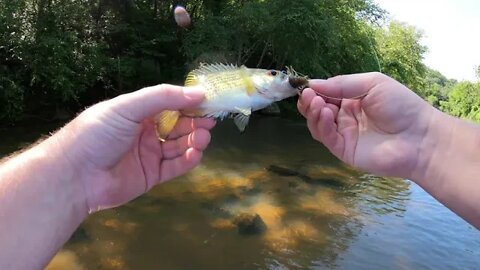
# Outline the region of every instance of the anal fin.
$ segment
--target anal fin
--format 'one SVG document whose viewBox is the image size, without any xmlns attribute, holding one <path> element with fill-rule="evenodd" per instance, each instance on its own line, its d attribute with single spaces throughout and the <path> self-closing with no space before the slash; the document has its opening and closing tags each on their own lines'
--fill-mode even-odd
<svg viewBox="0 0 480 270">
<path fill-rule="evenodd" d="M 237 127 L 240 131 L 241 132 L 243 132 L 248 124 L 251 113 L 251 109 L 241 108 L 236 108 L 236 109 L 241 112 L 234 116 L 234 122 Z"/>
</svg>

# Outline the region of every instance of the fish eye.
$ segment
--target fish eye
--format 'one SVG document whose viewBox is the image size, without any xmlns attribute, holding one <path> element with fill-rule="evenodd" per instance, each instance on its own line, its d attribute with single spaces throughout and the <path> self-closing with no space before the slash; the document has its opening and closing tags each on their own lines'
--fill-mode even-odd
<svg viewBox="0 0 480 270">
<path fill-rule="evenodd" d="M 277 75 L 277 71 L 273 70 L 271 72 L 270 70 L 270 74 L 273 76 L 276 76 Z"/>
</svg>

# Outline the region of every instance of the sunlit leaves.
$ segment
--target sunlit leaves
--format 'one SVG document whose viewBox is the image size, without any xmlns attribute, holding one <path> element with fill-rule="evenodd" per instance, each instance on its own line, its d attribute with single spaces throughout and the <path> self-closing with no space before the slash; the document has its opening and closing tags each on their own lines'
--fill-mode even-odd
<svg viewBox="0 0 480 270">
<path fill-rule="evenodd" d="M 454 86 L 452 90 L 448 93 L 448 101 L 441 102 L 441 109 L 454 116 L 480 121 L 480 83 L 465 82 L 461 82 Z"/>
<path fill-rule="evenodd" d="M 426 68 L 422 61 L 427 48 L 421 44 L 422 33 L 413 27 L 394 21 L 389 24 L 388 29 L 378 29 L 376 37 L 378 45 L 381 63 L 382 71 L 405 84 L 411 89 L 417 93 L 422 94 L 425 88 L 424 81 Z"/>
</svg>

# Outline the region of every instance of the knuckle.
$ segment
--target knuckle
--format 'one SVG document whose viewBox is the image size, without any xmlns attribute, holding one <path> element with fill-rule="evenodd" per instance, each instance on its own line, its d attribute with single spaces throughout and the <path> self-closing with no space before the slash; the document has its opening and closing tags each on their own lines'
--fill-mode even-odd
<svg viewBox="0 0 480 270">
<path fill-rule="evenodd" d="M 169 98 L 174 97 L 178 95 L 178 91 L 172 87 L 166 84 L 160 84 L 159 87 L 159 89 L 162 94 L 165 98 Z"/>
<path fill-rule="evenodd" d="M 369 75 L 372 81 L 378 82 L 381 81 L 388 79 L 388 76 L 380 72 L 376 72 L 378 71 L 375 72 L 371 72 Z"/>
</svg>

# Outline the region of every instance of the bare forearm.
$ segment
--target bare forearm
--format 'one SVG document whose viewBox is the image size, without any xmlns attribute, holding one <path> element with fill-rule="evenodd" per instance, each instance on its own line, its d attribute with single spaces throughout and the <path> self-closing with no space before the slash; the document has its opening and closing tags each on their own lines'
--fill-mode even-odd
<svg viewBox="0 0 480 270">
<path fill-rule="evenodd" d="M 70 167 L 54 137 L 45 141 L 31 149 L 16 156 L 10 158 L 0 166 L 0 269 L 42 269 L 65 242 L 85 217 L 87 213 L 86 207 L 82 197 L 84 193 L 80 184 L 75 183 L 75 171 Z"/>
<path fill-rule="evenodd" d="M 423 143 L 420 168 L 413 176 L 413 180 L 438 200 L 460 216 L 478 228 L 480 228 L 480 126 L 452 117 L 440 112 L 436 111 L 430 125 L 430 129 Z"/>
</svg>

